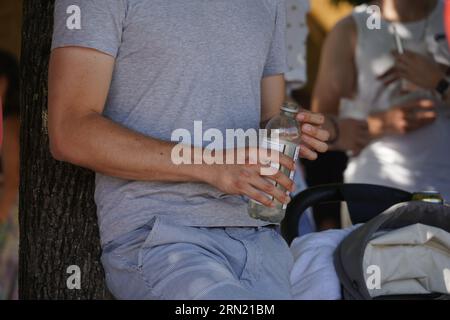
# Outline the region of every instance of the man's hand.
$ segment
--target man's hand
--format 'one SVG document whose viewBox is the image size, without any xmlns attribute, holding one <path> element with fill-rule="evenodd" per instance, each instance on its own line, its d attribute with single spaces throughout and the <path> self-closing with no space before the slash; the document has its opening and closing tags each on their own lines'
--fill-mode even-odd
<svg viewBox="0 0 450 320">
<path fill-rule="evenodd" d="M 324 123 L 325 119 L 324 115 L 302 110 L 297 114 L 297 119 L 300 123 L 302 134 L 301 136 L 302 142 L 300 146 L 300 157 L 301 157 L 311 160 L 315 160 L 317 157 L 317 152 L 325 152 L 328 150 L 328 146 L 325 142 L 329 139 L 329 133 L 321 127 Z M 280 107 L 283 103 L 285 99 L 285 90 L 284 75 L 277 75 L 275 76 L 265 77 L 262 81 L 261 92 L 262 98 L 261 104 L 262 106 L 261 111 L 262 113 L 261 120 L 262 128 L 273 117 L 280 113 Z"/>
<path fill-rule="evenodd" d="M 349 119 L 341 119 L 339 122 L 339 137 L 338 141 L 334 145 L 337 150 L 351 151 L 353 156 L 359 155 L 362 150 L 370 143 L 371 139 L 369 132 L 368 122 L 363 120 L 359 120 L 353 119 L 347 118 Z"/>
<path fill-rule="evenodd" d="M 377 137 L 388 134 L 395 135 L 403 135 L 432 124 L 436 119 L 437 114 L 435 108 L 435 103 L 433 100 L 424 99 L 420 100 L 416 100 L 410 101 L 398 106 L 396 106 L 387 111 L 374 114 L 369 117 L 369 129 L 372 136 Z"/>
<path fill-rule="evenodd" d="M 243 195 L 261 203 L 268 207 L 274 207 L 273 201 L 269 199 L 267 195 L 272 196 L 281 203 L 289 203 L 290 199 L 287 193 L 275 187 L 272 182 L 276 182 L 289 192 L 294 191 L 294 182 L 285 175 L 276 169 L 273 175 L 261 175 L 262 169 L 270 167 L 269 160 L 278 158 L 281 165 L 287 168 L 291 171 L 295 169 L 295 164 L 293 160 L 285 155 L 274 150 L 269 151 L 272 153 L 267 154 L 267 151 L 256 148 L 235 149 L 238 157 L 245 160 L 244 164 L 222 164 L 212 165 L 208 168 L 209 172 L 207 182 L 223 192 L 227 194 L 236 195 Z"/>
<path fill-rule="evenodd" d="M 430 58 L 411 51 L 407 51 L 403 54 L 393 53 L 395 60 L 395 66 L 379 77 L 379 80 L 383 81 L 386 86 L 400 79 L 404 79 L 409 81 L 419 87 L 424 89 L 433 90 L 437 87 L 439 81 L 445 77 L 445 73 L 440 65 Z"/>
<path fill-rule="evenodd" d="M 300 111 L 297 116 L 297 120 L 300 122 L 301 130 L 301 138 L 302 142 L 300 146 L 300 156 L 309 160 L 316 160 L 318 155 L 317 154 L 318 152 L 323 153 L 328 150 L 328 146 L 326 142 L 329 139 L 330 135 L 328 131 L 321 128 L 325 121 L 325 117 L 321 114 L 311 112 L 307 111 Z"/>
</svg>

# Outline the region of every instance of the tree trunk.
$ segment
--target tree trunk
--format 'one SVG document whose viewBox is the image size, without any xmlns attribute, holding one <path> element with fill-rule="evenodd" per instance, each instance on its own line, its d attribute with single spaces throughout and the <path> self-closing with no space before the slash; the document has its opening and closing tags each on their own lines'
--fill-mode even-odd
<svg viewBox="0 0 450 320">
<path fill-rule="evenodd" d="M 19 294 L 21 299 L 103 299 L 109 297 L 104 282 L 104 275 L 100 261 L 100 246 L 95 205 L 93 200 L 94 188 L 94 174 L 86 170 L 56 161 L 50 155 L 47 128 L 47 76 L 53 21 L 53 10 L 54 0 L 24 0 L 24 7 L 21 67 L 21 174 L 20 197 L 20 253 Z M 81 271 L 80 289 L 69 289 L 66 282 L 73 273 L 68 273 L 68 268 L 73 265 L 79 267 Z"/>
</svg>

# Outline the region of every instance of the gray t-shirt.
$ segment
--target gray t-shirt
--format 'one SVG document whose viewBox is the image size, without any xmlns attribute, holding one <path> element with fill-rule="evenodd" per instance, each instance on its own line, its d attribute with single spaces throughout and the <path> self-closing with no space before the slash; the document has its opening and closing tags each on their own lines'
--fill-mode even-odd
<svg viewBox="0 0 450 320">
<path fill-rule="evenodd" d="M 260 84 L 264 76 L 284 73 L 286 68 L 285 31 L 285 20 L 286 10 L 284 0 L 56 0 L 55 21 L 52 49 L 67 46 L 76 46 L 92 48 L 115 57 L 116 62 L 109 94 L 104 111 L 104 116 L 130 129 L 154 138 L 170 141 L 173 130 L 184 128 L 193 133 L 194 121 L 202 120 L 204 131 L 212 127 L 221 130 L 241 128 L 245 130 L 259 127 L 261 107 Z M 236 226 L 260 226 L 265 224 L 248 216 L 246 201 L 241 197 L 224 194 L 212 186 L 200 183 L 173 183 L 133 181 L 97 174 L 95 198 L 98 210 L 101 237 L 104 244 L 148 222 L 153 218 L 163 216 L 184 225 L 213 227 Z M 79 10 L 81 20 L 79 26 L 76 19 Z"/>
</svg>

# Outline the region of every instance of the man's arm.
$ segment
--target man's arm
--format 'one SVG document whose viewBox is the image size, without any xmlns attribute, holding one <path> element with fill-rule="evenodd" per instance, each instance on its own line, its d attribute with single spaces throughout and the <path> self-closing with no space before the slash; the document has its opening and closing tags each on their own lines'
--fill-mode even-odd
<svg viewBox="0 0 450 320">
<path fill-rule="evenodd" d="M 264 77 L 261 82 L 261 127 L 264 128 L 267 124 L 270 119 L 276 116 L 280 113 L 280 109 L 285 99 L 285 82 L 283 73 L 278 75 L 275 75 Z"/>
<path fill-rule="evenodd" d="M 183 166 L 177 166 L 172 163 L 171 158 L 172 143 L 160 141 L 135 132 L 113 122 L 102 115 L 108 93 L 115 61 L 113 57 L 95 50 L 76 47 L 67 47 L 54 50 L 51 56 L 49 72 L 49 131 L 51 152 L 56 159 L 69 162 L 108 175 L 131 180 L 160 181 L 203 181 L 205 167 L 201 165 Z"/>
<path fill-rule="evenodd" d="M 113 122 L 102 115 L 112 76 L 115 60 L 109 55 L 90 49 L 75 47 L 66 47 L 54 50 L 51 56 L 49 75 L 49 134 L 52 154 L 56 159 L 69 162 L 111 176 L 132 180 L 176 182 L 186 182 L 191 181 L 208 183 L 227 194 L 245 195 L 268 206 L 273 206 L 272 202 L 261 191 L 273 196 L 282 203 L 289 201 L 287 195 L 265 179 L 272 179 L 288 190 L 293 190 L 293 181 L 279 171 L 273 175 L 264 177 L 260 175 L 262 165 L 249 163 L 224 165 L 193 164 L 174 165 L 171 159 L 171 154 L 174 144 L 151 138 L 130 130 Z M 280 164 L 292 170 L 294 169 L 293 160 L 279 153 Z M 237 150 L 248 155 L 247 150 Z M 201 148 L 194 151 L 202 152 Z"/>
</svg>

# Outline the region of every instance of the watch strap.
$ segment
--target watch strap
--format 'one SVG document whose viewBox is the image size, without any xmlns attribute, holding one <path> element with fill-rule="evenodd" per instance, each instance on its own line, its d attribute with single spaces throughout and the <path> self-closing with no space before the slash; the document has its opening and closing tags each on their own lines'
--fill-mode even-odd
<svg viewBox="0 0 450 320">
<path fill-rule="evenodd" d="M 441 96 L 445 95 L 445 94 L 449 88 L 450 87 L 450 83 L 447 79 L 443 78 L 438 84 L 435 89 Z"/>
</svg>

